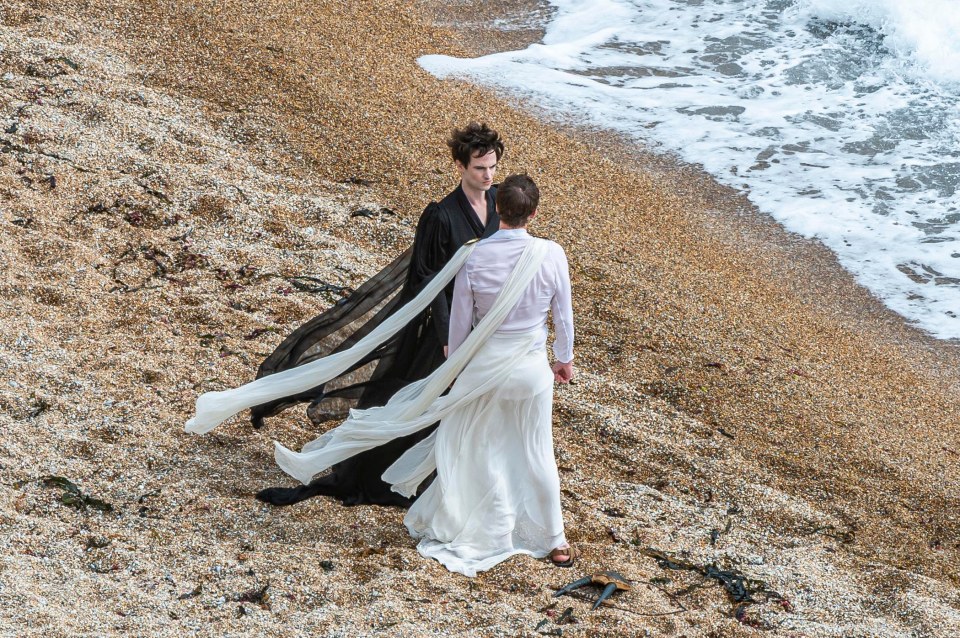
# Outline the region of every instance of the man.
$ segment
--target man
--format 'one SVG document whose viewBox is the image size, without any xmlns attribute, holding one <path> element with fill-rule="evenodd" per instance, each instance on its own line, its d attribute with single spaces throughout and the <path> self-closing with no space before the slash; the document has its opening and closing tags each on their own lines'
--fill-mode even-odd
<svg viewBox="0 0 960 638">
<path fill-rule="evenodd" d="M 428 205 L 419 220 L 412 248 L 362 286 L 353 295 L 297 330 L 262 364 L 257 378 L 305 363 L 326 354 L 346 349 L 406 302 L 412 299 L 466 242 L 492 235 L 499 227 L 493 180 L 505 147 L 498 133 L 485 124 L 471 123 L 462 129 L 454 130 L 447 144 L 461 181 L 458 187 L 439 202 Z M 427 310 L 390 341 L 352 369 L 356 370 L 375 361 L 376 366 L 368 381 L 345 382 L 333 390 L 331 382 L 299 395 L 253 408 L 252 416 L 255 427 L 260 427 L 263 419 L 298 401 L 312 401 L 311 410 L 317 412 L 325 399 L 352 399 L 360 409 L 384 404 L 399 388 L 430 374 L 444 361 L 447 349 L 450 311 L 453 289 L 452 282 Z M 362 453 L 334 465 L 331 472 L 304 486 L 292 488 L 276 487 L 259 491 L 257 499 L 276 505 L 289 505 L 317 495 L 333 496 L 348 505 L 368 503 L 408 507 L 412 500 L 391 491 L 380 476 L 403 452 L 429 434 L 432 428 Z M 403 280 L 403 289 L 369 320 L 333 348 L 316 348 L 317 344 L 369 312 L 392 294 Z"/>
</svg>

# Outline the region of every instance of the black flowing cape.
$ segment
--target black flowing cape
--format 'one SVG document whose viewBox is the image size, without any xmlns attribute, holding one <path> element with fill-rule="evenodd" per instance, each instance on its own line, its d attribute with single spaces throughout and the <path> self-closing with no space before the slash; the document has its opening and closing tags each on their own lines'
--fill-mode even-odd
<svg viewBox="0 0 960 638">
<path fill-rule="evenodd" d="M 500 227 L 495 208 L 495 186 L 487 192 L 487 223 L 482 225 L 460 186 L 439 202 L 428 205 L 419 220 L 413 245 L 351 294 L 291 333 L 259 367 L 257 378 L 285 370 L 349 348 L 417 294 L 466 242 L 491 235 Z M 349 407 L 365 408 L 382 405 L 404 385 L 426 377 L 444 361 L 443 348 L 447 343 L 453 282 L 420 316 L 338 378 L 301 393 L 251 408 L 253 427 L 261 428 L 264 419 L 298 403 L 311 402 L 307 412 L 314 423 L 345 417 Z M 323 484 L 322 494 L 333 496 L 348 504 L 373 503 L 391 505 L 409 505 L 409 500 L 391 491 L 380 476 L 402 453 L 434 431 L 432 427 L 362 453 L 335 465 L 330 473 L 314 480 Z"/>
</svg>

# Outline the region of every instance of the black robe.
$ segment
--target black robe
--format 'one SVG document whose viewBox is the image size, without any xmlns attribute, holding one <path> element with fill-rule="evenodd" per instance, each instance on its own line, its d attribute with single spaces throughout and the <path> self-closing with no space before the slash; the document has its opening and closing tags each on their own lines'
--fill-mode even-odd
<svg viewBox="0 0 960 638">
<path fill-rule="evenodd" d="M 487 223 L 482 225 L 460 186 L 439 202 L 428 205 L 419 219 L 413 246 L 343 300 L 294 331 L 260 366 L 257 377 L 285 370 L 350 347 L 418 293 L 467 241 L 490 236 L 500 227 L 494 204 L 496 187 L 487 192 Z M 392 338 L 339 378 L 300 394 L 251 408 L 254 427 L 261 427 L 263 419 L 299 402 L 311 401 L 307 414 L 317 423 L 344 417 L 349 407 L 365 408 L 382 405 L 401 387 L 427 376 L 444 362 L 443 346 L 447 344 L 453 282 L 428 308 Z M 362 453 L 333 466 L 331 472 L 297 488 L 269 488 L 256 494 L 258 499 L 278 505 L 290 504 L 320 494 L 337 498 L 349 506 L 366 503 L 407 506 L 411 501 L 393 492 L 380 476 L 402 453 L 434 431 L 432 427 Z"/>
</svg>

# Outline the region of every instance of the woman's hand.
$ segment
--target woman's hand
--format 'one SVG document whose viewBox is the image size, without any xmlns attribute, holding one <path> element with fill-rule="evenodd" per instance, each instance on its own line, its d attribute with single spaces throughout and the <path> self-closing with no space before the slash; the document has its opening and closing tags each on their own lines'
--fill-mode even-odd
<svg viewBox="0 0 960 638">
<path fill-rule="evenodd" d="M 572 362 L 566 363 L 555 362 L 551 367 L 556 383 L 566 384 L 570 382 L 574 375 L 573 365 Z"/>
</svg>

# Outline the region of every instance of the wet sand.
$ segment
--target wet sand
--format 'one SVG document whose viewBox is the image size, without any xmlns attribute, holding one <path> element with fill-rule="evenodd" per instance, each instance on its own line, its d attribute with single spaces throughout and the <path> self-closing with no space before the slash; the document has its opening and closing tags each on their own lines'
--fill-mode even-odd
<svg viewBox="0 0 960 638">
<path fill-rule="evenodd" d="M 811 636 L 951 636 L 960 632 L 958 479 L 960 408 L 957 348 L 917 333 L 858 286 L 823 247 L 787 233 L 695 168 L 621 147 L 605 134 L 543 123 L 514 103 L 465 83 L 436 80 L 415 65 L 416 56 L 519 45 L 536 31 L 512 31 L 504 41 L 449 31 L 450 14 L 420 3 L 195 2 L 13 2 L 0 12 L 0 225 L 0 346 L 2 429 L 0 515 L 6 540 L 0 553 L 0 635 L 74 635 L 534 635 L 562 628 L 564 635 Z M 295 446 L 316 435 L 300 410 L 292 410 L 256 433 L 239 417 L 206 438 L 181 431 L 198 392 L 244 383 L 282 336 L 337 298 L 336 292 L 308 294 L 291 283 L 301 274 L 354 288 L 408 245 L 422 206 L 456 185 L 443 142 L 451 127 L 473 119 L 491 122 L 509 142 L 500 175 L 527 170 L 541 185 L 544 203 L 532 231 L 565 245 L 574 277 L 579 383 L 557 391 L 555 433 L 569 535 L 585 554 L 573 571 L 518 557 L 471 581 L 420 558 L 393 508 L 344 508 L 323 499 L 276 511 L 251 499 L 257 488 L 287 481 L 271 462 L 271 438 Z M 689 590 L 701 576 L 664 568 L 641 551 L 649 547 L 741 571 L 783 595 L 739 609 L 715 583 Z M 591 614 L 586 600 L 566 598 L 550 610 L 552 588 L 591 570 L 614 568 L 638 583 L 611 608 Z M 61 500 L 62 487 L 38 479 L 59 475 L 114 507 L 109 513 Z M 579 622 L 556 625 L 567 606 Z M 394 212 L 352 217 L 360 207 Z"/>
</svg>

